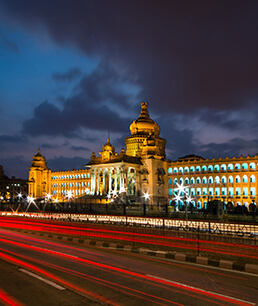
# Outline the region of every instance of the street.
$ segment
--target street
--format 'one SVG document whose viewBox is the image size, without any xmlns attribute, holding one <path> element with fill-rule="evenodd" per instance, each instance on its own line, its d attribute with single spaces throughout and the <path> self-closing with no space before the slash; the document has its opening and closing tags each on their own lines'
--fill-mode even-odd
<svg viewBox="0 0 258 306">
<path fill-rule="evenodd" d="M 27 234 L 16 233 L 5 229 L 0 229 L 0 252 L 1 256 L 0 269 L 1 274 L 0 281 L 0 301 L 9 298 L 14 305 L 143 305 L 256 305 L 258 293 L 257 275 L 226 270 L 193 264 L 154 258 L 137 254 L 123 252 L 116 250 L 104 249 L 92 246 L 83 246 L 66 242 L 34 237 Z"/>
</svg>

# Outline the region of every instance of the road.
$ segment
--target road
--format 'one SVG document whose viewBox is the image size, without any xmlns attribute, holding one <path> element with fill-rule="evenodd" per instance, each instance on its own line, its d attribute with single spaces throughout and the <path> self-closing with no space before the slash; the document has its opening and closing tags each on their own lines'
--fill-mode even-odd
<svg viewBox="0 0 258 306">
<path fill-rule="evenodd" d="M 149 257 L 142 255 L 95 247 L 83 246 L 61 241 L 49 240 L 45 238 L 36 238 L 27 234 L 16 233 L 5 229 L 0 229 L 0 253 L 1 257 L 0 266 L 0 301 L 8 301 L 6 305 L 143 305 L 255 305 L 258 301 L 258 276 L 234 271 L 230 271 L 204 266 Z"/>
</svg>

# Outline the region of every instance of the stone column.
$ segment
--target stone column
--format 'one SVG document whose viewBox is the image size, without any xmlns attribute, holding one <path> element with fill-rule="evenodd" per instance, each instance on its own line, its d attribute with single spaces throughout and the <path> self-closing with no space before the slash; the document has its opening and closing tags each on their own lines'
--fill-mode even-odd
<svg viewBox="0 0 258 306">
<path fill-rule="evenodd" d="M 114 190 L 116 194 L 117 192 L 117 167 L 115 170 L 115 185 Z"/>
<path fill-rule="evenodd" d="M 105 194 L 106 190 L 106 179 L 105 168 L 103 171 L 103 193 L 101 194 Z"/>
<path fill-rule="evenodd" d="M 109 189 L 108 193 L 112 192 L 111 191 L 111 173 L 112 171 L 110 167 L 109 172 Z"/>
<path fill-rule="evenodd" d="M 98 196 L 100 193 L 99 185 L 99 181 L 100 175 L 99 177 L 100 172 L 99 168 L 97 172 L 97 177 L 96 181 L 97 183 L 97 189 L 96 192 Z"/>
<path fill-rule="evenodd" d="M 94 194 L 95 192 L 95 170 L 91 170 L 91 194 Z"/>
</svg>

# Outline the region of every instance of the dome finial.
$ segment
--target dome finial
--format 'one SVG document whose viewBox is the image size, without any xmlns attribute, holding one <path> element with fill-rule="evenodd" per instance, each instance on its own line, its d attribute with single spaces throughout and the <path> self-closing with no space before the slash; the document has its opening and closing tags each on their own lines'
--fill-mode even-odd
<svg viewBox="0 0 258 306">
<path fill-rule="evenodd" d="M 149 117 L 148 108 L 148 102 L 141 102 L 141 111 L 140 118 L 145 118 L 143 119 L 151 118 Z"/>
</svg>

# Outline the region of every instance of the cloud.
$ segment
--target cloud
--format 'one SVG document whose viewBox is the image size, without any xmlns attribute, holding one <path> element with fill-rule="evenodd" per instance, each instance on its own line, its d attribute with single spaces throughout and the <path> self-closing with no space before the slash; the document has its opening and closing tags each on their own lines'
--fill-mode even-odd
<svg viewBox="0 0 258 306">
<path fill-rule="evenodd" d="M 14 156 L 6 158 L 1 158 L 1 162 L 0 163 L 3 167 L 5 173 L 9 178 L 13 176 L 14 176 L 17 178 L 29 179 L 28 178 L 28 169 L 31 165 L 31 161 L 26 159 L 23 155 L 16 155 L 18 156 Z"/>
<path fill-rule="evenodd" d="M 67 0 L 63 0 L 61 9 L 59 1 L 46 1 L 38 3 L 29 1 L 6 1 L 2 2 L 5 8 L 14 19 L 22 24 L 29 30 L 39 25 L 44 25 L 52 39 L 58 44 L 63 45 L 71 44 L 75 46 L 87 55 L 109 61 L 127 75 L 135 79 L 142 90 L 142 99 L 152 101 L 157 112 L 191 112 L 197 109 L 208 108 L 216 110 L 224 110 L 242 109 L 247 101 L 251 101 L 258 98 L 257 79 L 258 60 L 256 55 L 258 47 L 258 42 L 256 38 L 256 30 L 258 26 L 257 11 L 258 3 L 254 1 L 245 6 L 240 2 L 234 2 L 233 10 L 231 1 L 220 2 L 164 1 L 159 5 L 156 0 L 148 1 L 77 1 L 72 4 Z"/>
<path fill-rule="evenodd" d="M 77 151 L 90 151 L 90 149 L 86 147 L 80 146 L 71 146 L 71 149 Z"/>
<path fill-rule="evenodd" d="M 66 73 L 59 73 L 57 72 L 52 74 L 52 79 L 59 82 L 69 82 L 73 81 L 77 79 L 82 75 L 82 71 L 80 69 L 76 68 L 72 68 Z"/>
<path fill-rule="evenodd" d="M 214 157 L 216 158 L 229 156 L 228 157 L 244 155 L 245 156 L 249 154 L 250 155 L 254 155 L 258 153 L 258 139 L 247 140 L 242 138 L 234 138 L 228 142 L 222 143 L 213 143 L 205 144 L 200 146 L 200 152 L 205 155 L 205 157 L 213 158 Z"/>
<path fill-rule="evenodd" d="M 47 135 L 52 136 L 63 135 L 67 137 L 77 137 L 79 129 L 84 128 L 99 131 L 126 133 L 128 124 L 131 120 L 129 117 L 124 117 L 123 111 L 129 113 L 132 108 L 131 99 L 135 95 L 135 91 L 131 89 L 129 80 L 119 74 L 119 72 L 111 67 L 106 63 L 102 63 L 89 75 L 84 77 L 76 86 L 75 95 L 63 100 L 62 110 L 50 102 L 45 101 L 36 107 L 32 118 L 23 122 L 23 132 L 28 135 L 32 136 Z M 120 83 L 121 87 L 116 86 Z"/>
</svg>

